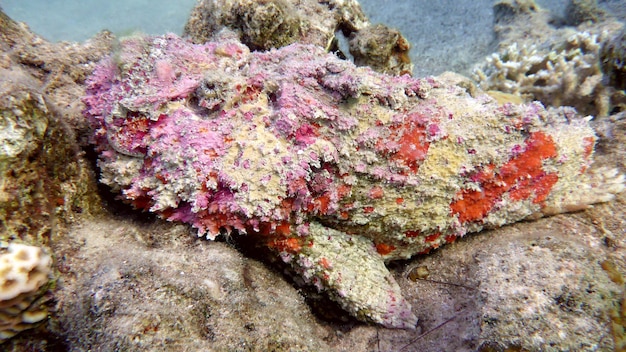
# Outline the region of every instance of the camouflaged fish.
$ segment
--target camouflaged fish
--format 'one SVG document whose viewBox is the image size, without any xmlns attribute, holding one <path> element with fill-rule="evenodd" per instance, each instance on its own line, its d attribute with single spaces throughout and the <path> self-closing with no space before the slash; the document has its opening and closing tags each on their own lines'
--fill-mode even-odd
<svg viewBox="0 0 626 352">
<path fill-rule="evenodd" d="M 166 219 L 188 223 L 209 239 L 235 231 L 275 251 L 310 284 L 320 288 L 356 318 L 394 328 L 413 328 L 418 320 L 384 263 L 428 252 L 465 234 L 537 216 L 578 209 L 592 203 L 606 201 L 623 188 L 623 179 L 612 172 L 601 186 L 588 172 L 596 138 L 586 119 L 567 108 L 546 110 L 539 102 L 526 105 L 498 104 L 487 95 L 472 97 L 464 89 L 436 78 L 417 79 L 384 75 L 340 59 L 318 47 L 295 44 L 266 52 L 254 52 L 231 38 L 196 46 L 174 35 L 155 37 L 136 37 L 123 40 L 117 53 L 100 63 L 88 81 L 85 115 L 94 126 L 102 180 L 137 208 L 151 211 Z"/>
</svg>

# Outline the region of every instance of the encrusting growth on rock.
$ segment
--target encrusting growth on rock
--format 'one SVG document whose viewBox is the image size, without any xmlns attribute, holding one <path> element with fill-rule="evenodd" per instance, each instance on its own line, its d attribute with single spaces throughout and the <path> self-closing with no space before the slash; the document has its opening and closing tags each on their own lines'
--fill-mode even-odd
<svg viewBox="0 0 626 352">
<path fill-rule="evenodd" d="M 252 52 L 237 40 L 230 38 L 194 45 L 173 35 L 155 37 L 133 37 L 121 41 L 119 52 L 102 62 L 88 81 L 85 115 L 94 127 L 102 181 L 137 208 L 151 211 L 168 220 L 188 223 L 209 239 L 235 230 L 275 251 L 309 283 L 326 292 L 356 318 L 395 328 L 414 328 L 417 320 L 384 262 L 430 251 L 463 235 L 536 216 L 577 209 L 608 199 L 623 189 L 623 177 L 607 171 L 589 172 L 596 137 L 587 120 L 568 108 L 546 109 L 539 103 L 499 105 L 487 95 L 470 96 L 465 90 L 440 78 L 415 79 L 408 76 L 387 76 L 342 60 L 316 46 L 293 44 L 274 51 Z"/>
<path fill-rule="evenodd" d="M 397 75 L 411 72 L 413 67 L 408 54 L 410 47 L 408 40 L 397 30 L 382 24 L 371 25 L 357 0 L 332 0 L 328 1 L 306 0 L 199 0 L 194 7 L 186 24 L 183 36 L 198 44 L 209 42 L 220 36 L 220 31 L 227 29 L 251 50 L 263 51 L 296 43 L 317 45 L 331 52 L 337 52 L 343 55 L 351 54 L 358 66 L 369 66 L 379 72 Z M 347 48 L 340 48 L 338 35 L 348 38 Z"/>
</svg>

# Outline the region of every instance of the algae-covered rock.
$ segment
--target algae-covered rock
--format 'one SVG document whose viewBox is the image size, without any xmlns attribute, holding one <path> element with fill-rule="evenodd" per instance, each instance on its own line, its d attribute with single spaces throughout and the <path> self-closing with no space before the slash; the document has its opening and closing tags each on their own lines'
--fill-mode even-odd
<svg viewBox="0 0 626 352">
<path fill-rule="evenodd" d="M 52 266 L 49 254 L 64 235 L 67 227 L 79 214 L 96 213 L 100 210 L 100 200 L 97 195 L 95 177 L 78 146 L 75 132 L 64 120 L 68 110 L 57 107 L 55 102 L 63 102 L 53 93 L 65 91 L 52 83 L 59 81 L 47 75 L 60 74 L 64 71 L 56 71 L 53 61 L 31 66 L 23 63 L 32 60 L 38 55 L 49 58 L 55 56 L 50 52 L 44 54 L 42 47 L 53 47 L 30 32 L 25 25 L 14 22 L 0 11 L 0 124 L 0 240 L 4 251 L 18 255 L 4 255 L 5 269 L 18 267 L 20 272 L 28 272 L 32 288 L 0 303 L 3 310 L 0 315 L 1 340 L 7 339 L 21 331 L 41 324 L 48 316 L 46 306 L 53 294 L 47 291 L 48 276 L 54 281 L 59 274 Z M 10 286 L 19 284 L 20 277 L 5 277 L 0 291 L 6 292 Z M 40 267 L 33 264 L 37 258 L 46 259 Z M 2 270 L 3 275 L 12 275 L 10 270 Z M 45 323 L 36 333 L 45 331 Z M 46 79 L 47 86 L 42 83 L 41 78 Z"/>
<path fill-rule="evenodd" d="M 73 132 L 61 122 L 55 108 L 47 102 L 36 81 L 18 68 L 14 67 L 10 69 L 0 69 L 0 74 L 5 78 L 0 83 L 0 218 L 2 225 L 0 236 L 3 241 L 18 238 L 31 242 L 47 244 L 55 230 L 55 222 L 63 223 L 72 218 L 75 213 L 89 210 L 94 207 L 92 195 L 95 189 L 95 184 L 86 164 L 79 156 L 80 152 L 76 144 Z"/>
<path fill-rule="evenodd" d="M 31 31 L 26 24 L 15 22 L 0 11 L 0 67 L 7 69 L 18 67 L 27 75 L 31 77 L 39 93 L 44 96 L 48 104 L 54 105 L 56 115 L 75 133 L 78 140 L 82 145 L 86 145 L 89 133 L 88 126 L 81 117 L 81 111 L 84 107 L 79 99 L 84 93 L 84 81 L 99 60 L 110 52 L 114 40 L 111 34 L 105 31 L 82 43 L 70 42 L 51 43 Z"/>
<path fill-rule="evenodd" d="M 204 43 L 217 39 L 223 29 L 234 31 L 236 37 L 252 50 L 264 51 L 274 48 L 279 48 L 293 43 L 312 44 L 319 46 L 329 51 L 340 52 L 336 33 L 340 31 L 342 35 L 350 39 L 348 51 L 354 56 L 356 65 L 372 67 L 376 71 L 397 75 L 411 72 L 412 66 L 408 53 L 410 45 L 398 30 L 379 24 L 372 26 L 357 0 L 335 0 L 322 2 L 310 0 L 301 1 L 287 0 L 265 0 L 261 1 L 241 0 L 215 1 L 207 0 L 199 0 L 193 10 L 183 33 L 195 43 Z M 339 54 L 347 56 L 348 52 Z"/>
<path fill-rule="evenodd" d="M 591 22 L 596 22 L 600 20 L 606 15 L 605 11 L 598 6 L 598 0 L 570 0 L 565 11 L 565 20 L 568 25 L 576 26 L 588 21 Z"/>
<path fill-rule="evenodd" d="M 618 32 L 609 40 L 605 42 L 600 51 L 600 59 L 602 70 L 609 84 L 620 90 L 626 89 L 626 30 L 623 29 Z"/>
<path fill-rule="evenodd" d="M 55 233 L 62 233 L 62 227 L 80 213 L 97 211 L 99 204 L 93 172 L 79 147 L 77 133 L 85 133 L 86 124 L 78 119 L 82 106 L 79 97 L 85 90 L 79 85 L 96 62 L 86 63 L 99 58 L 109 45 L 105 35 L 84 45 L 73 43 L 49 43 L 30 31 L 25 24 L 15 22 L 0 11 L 0 133 L 0 238 L 7 241 L 18 237 L 28 242 L 47 244 Z"/>
<path fill-rule="evenodd" d="M 357 0 L 336 0 L 323 2 L 307 0 L 303 1 L 281 0 L 265 0 L 261 1 L 241 0 L 216 1 L 206 0 L 199 0 L 193 10 L 185 27 L 184 34 L 192 39 L 196 43 L 202 43 L 212 40 L 221 29 L 227 28 L 236 32 L 242 42 L 254 50 L 265 50 L 281 47 L 296 42 L 313 44 L 326 48 L 332 47 L 336 30 L 344 30 L 346 35 L 354 31 L 370 25 Z"/>
<path fill-rule="evenodd" d="M 209 2 L 204 2 L 204 8 L 197 4 L 195 15 L 202 17 L 204 26 L 211 27 L 210 21 L 215 21 L 216 30 L 220 21 L 224 21 L 226 25 L 232 28 L 237 28 L 240 32 L 242 41 L 255 50 L 265 50 L 285 46 L 298 40 L 305 29 L 302 28 L 304 19 L 302 19 L 292 4 L 283 0 L 269 0 L 267 1 L 241 1 L 232 3 L 228 8 L 229 3 Z M 191 35 L 194 40 L 200 40 L 199 36 L 206 31 L 206 27 L 193 28 L 200 22 L 190 21 L 186 28 L 186 32 Z M 213 18 L 219 14 L 223 14 L 226 18 Z"/>
<path fill-rule="evenodd" d="M 349 41 L 350 52 L 354 58 L 354 63 L 358 66 L 368 66 L 379 72 L 390 74 L 411 74 L 413 66 L 409 57 L 409 53 L 410 45 L 407 39 L 397 30 L 388 27 L 384 25 L 378 24 L 379 25 L 370 26 L 351 34 Z"/>
<path fill-rule="evenodd" d="M 73 254 L 64 256 L 63 265 L 69 268 L 64 286 L 57 292 L 58 305 L 56 311 L 60 324 L 56 332 L 67 341 L 72 350 L 126 351 L 320 351 L 331 349 L 321 337 L 329 333 L 311 314 L 302 296 L 285 281 L 259 262 L 245 258 L 234 249 L 223 243 L 211 243 L 191 237 L 186 226 L 158 223 L 152 225 L 111 219 L 87 222 L 75 227 L 70 235 L 73 239 L 72 245 L 64 248 L 60 253 Z"/>
<path fill-rule="evenodd" d="M 612 346 L 611 330 L 606 328 L 610 320 L 610 311 L 615 303 L 619 301 L 621 292 L 620 286 L 611 281 L 600 265 L 604 257 L 603 252 L 589 248 L 580 236 L 554 229 L 548 236 L 548 224 L 544 222 L 541 226 L 534 226 L 529 229 L 507 229 L 503 242 L 493 241 L 485 244 L 475 257 L 479 262 L 477 276 L 482 301 L 481 310 L 481 335 L 484 340 L 495 342 L 507 347 L 522 346 L 528 350 L 609 350 Z"/>
<path fill-rule="evenodd" d="M 511 22 L 515 21 L 516 17 L 521 16 L 539 11 L 540 7 L 536 3 L 534 0 L 500 0 L 496 1 L 493 7 L 494 13 L 494 23 L 504 23 Z"/>
</svg>

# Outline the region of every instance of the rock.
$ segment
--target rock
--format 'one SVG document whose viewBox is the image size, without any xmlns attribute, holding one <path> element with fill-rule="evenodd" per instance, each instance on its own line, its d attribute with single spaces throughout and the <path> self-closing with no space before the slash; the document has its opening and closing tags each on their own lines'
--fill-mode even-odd
<svg viewBox="0 0 626 352">
<path fill-rule="evenodd" d="M 412 66 L 408 55 L 409 43 L 398 31 L 381 24 L 371 26 L 357 0 L 335 0 L 322 2 L 310 0 L 301 1 L 287 0 L 266 0 L 262 1 L 240 0 L 217 1 L 199 0 L 192 12 L 184 30 L 184 36 L 188 36 L 194 43 L 200 44 L 219 39 L 224 29 L 234 31 L 237 38 L 252 50 L 264 51 L 273 48 L 278 48 L 294 43 L 313 44 L 342 55 L 349 53 L 340 53 L 336 32 L 341 31 L 343 36 L 350 38 L 349 51 L 354 57 L 356 64 L 362 66 L 367 65 L 380 72 L 398 75 L 411 72 Z"/>
<path fill-rule="evenodd" d="M 55 314 L 59 321 L 59 328 L 56 332 L 65 339 L 72 350 L 96 349 L 100 351 L 126 350 L 139 351 L 239 350 L 306 351 L 328 350 L 329 346 L 321 337 L 330 333 L 311 314 L 302 296 L 290 285 L 261 263 L 244 257 L 234 249 L 223 243 L 211 243 L 191 236 L 186 226 L 161 223 L 141 223 L 117 219 L 103 219 L 95 221 L 88 221 L 74 227 L 69 236 L 73 240 L 58 253 L 63 254 L 64 280 L 56 295 L 58 303 Z"/>
<path fill-rule="evenodd" d="M 67 75 L 75 70 L 63 71 L 54 64 L 63 62 L 63 55 L 56 61 L 43 61 L 33 65 L 39 58 L 47 60 L 55 56 L 47 50 L 52 46 L 30 32 L 25 25 L 14 22 L 0 11 L 0 78 L 0 180 L 0 239 L 9 250 L 24 243 L 43 248 L 44 252 L 51 253 L 56 242 L 65 235 L 67 226 L 79 216 L 98 213 L 101 209 L 94 174 L 79 148 L 75 132 L 67 123 L 63 112 L 69 111 L 55 105 L 63 100 L 55 94 L 65 90 L 59 87 L 53 88 L 54 74 L 59 75 L 61 81 L 71 80 L 75 89 L 78 85 Z M 29 300 L 20 303 L 21 313 L 11 307 L 11 314 L 3 314 L 0 318 L 0 324 L 8 329 L 3 336 L 20 331 L 23 327 L 15 322 L 16 317 L 29 316 L 23 321 L 39 322 L 46 318 L 46 304 L 51 303 L 48 296 L 42 298 L 45 291 L 33 293 Z M 73 96 L 70 100 L 77 101 L 79 97 Z M 51 277 L 57 276 L 52 272 Z"/>
<path fill-rule="evenodd" d="M 623 29 L 604 42 L 604 44 L 600 50 L 598 60 L 605 78 L 608 84 L 622 91 L 626 88 L 626 68 L 625 64 L 626 56 L 626 29 Z"/>
<path fill-rule="evenodd" d="M 496 1 L 493 7 L 494 15 L 494 21 L 496 24 L 501 23 L 509 23 L 515 21 L 516 17 L 524 15 L 528 15 L 540 10 L 540 7 L 536 4 L 534 0 L 500 0 Z"/>
<path fill-rule="evenodd" d="M 404 74 L 412 74 L 413 66 L 408 55 L 410 47 L 408 40 L 397 30 L 392 29 L 384 25 L 378 24 L 379 25 L 369 26 L 351 34 L 349 41 L 350 52 L 354 59 L 354 63 L 358 66 L 368 66 L 376 71 L 393 75 Z"/>
<path fill-rule="evenodd" d="M 86 145 L 89 133 L 88 126 L 82 118 L 83 105 L 79 98 L 84 95 L 84 81 L 99 60 L 110 52 L 114 40 L 112 35 L 106 31 L 83 43 L 65 42 L 51 43 L 30 31 L 26 24 L 15 22 L 0 11 L 0 67 L 6 68 L 19 66 L 26 74 L 33 77 L 40 92 L 47 99 L 48 103 L 54 105 L 59 116 L 64 123 L 72 128 L 81 145 Z"/>
<path fill-rule="evenodd" d="M 0 219 L 3 225 L 0 231 L 0 238 L 5 241 L 18 238 L 27 242 L 47 245 L 59 227 L 69 222 L 77 214 L 98 209 L 97 197 L 93 197 L 96 187 L 89 165 L 80 155 L 73 131 L 63 122 L 59 112 L 45 97 L 37 80 L 27 74 L 16 65 L 8 69 L 0 69 L 0 73 L 4 78 L 0 84 L 0 176 L 1 183 L 0 194 Z"/>
<path fill-rule="evenodd" d="M 569 0 L 568 4 L 565 11 L 565 20 L 568 25 L 577 26 L 587 21 L 594 22 L 600 21 L 606 14 L 604 10 L 598 6 L 598 0 Z"/>
<path fill-rule="evenodd" d="M 271 48 L 278 48 L 296 42 L 313 44 L 328 49 L 332 48 L 336 30 L 342 30 L 347 35 L 369 25 L 368 19 L 362 11 L 357 0 L 335 0 L 323 2 L 308 0 L 303 1 L 281 0 L 266 0 L 262 1 L 242 0 L 215 1 L 205 0 L 199 0 L 192 12 L 184 30 L 184 35 L 190 37 L 194 43 L 204 43 L 213 39 L 215 34 L 224 28 L 228 28 L 236 32 L 242 42 L 254 50 L 267 50 Z"/>
</svg>

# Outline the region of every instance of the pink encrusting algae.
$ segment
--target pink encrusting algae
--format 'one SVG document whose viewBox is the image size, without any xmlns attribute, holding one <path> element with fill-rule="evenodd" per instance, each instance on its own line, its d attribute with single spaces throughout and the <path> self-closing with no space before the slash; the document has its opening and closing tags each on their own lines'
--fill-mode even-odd
<svg viewBox="0 0 626 352">
<path fill-rule="evenodd" d="M 419 79 L 383 75 L 340 59 L 318 47 L 295 44 L 277 50 L 254 52 L 232 38 L 196 46 L 174 35 L 155 37 L 134 37 L 121 41 L 119 52 L 102 62 L 89 79 L 85 115 L 94 127 L 102 181 L 136 207 L 153 212 L 166 219 L 192 224 L 200 235 L 213 239 L 219 234 L 237 231 L 275 251 L 310 283 L 325 291 L 355 318 L 397 328 L 414 328 L 417 320 L 384 262 L 418 254 L 452 241 L 466 233 L 514 222 L 531 216 L 610 199 L 611 195 L 593 188 L 587 173 L 595 136 L 586 119 L 578 117 L 571 108 L 545 110 L 540 104 L 500 106 L 486 95 L 473 98 L 464 89 L 436 78 Z"/>
</svg>

